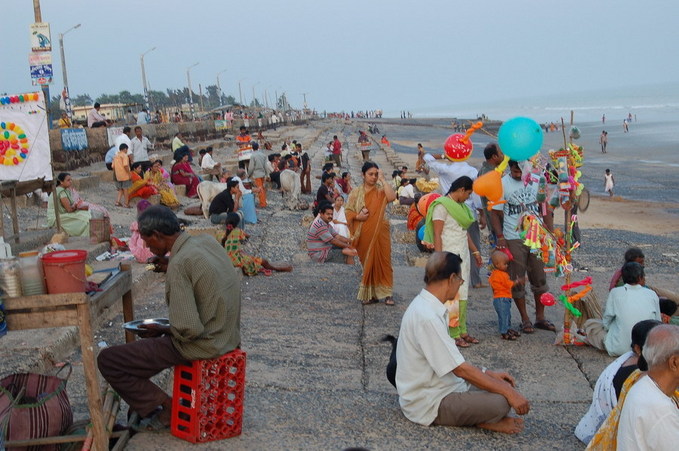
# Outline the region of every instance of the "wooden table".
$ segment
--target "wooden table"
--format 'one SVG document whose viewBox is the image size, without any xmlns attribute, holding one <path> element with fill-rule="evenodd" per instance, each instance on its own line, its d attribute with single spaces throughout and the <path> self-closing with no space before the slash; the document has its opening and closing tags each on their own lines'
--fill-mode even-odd
<svg viewBox="0 0 679 451">
<path fill-rule="evenodd" d="M 132 277 L 129 265 L 102 285 L 103 290 L 90 297 L 85 293 L 69 293 L 8 298 L 4 300 L 8 330 L 17 330 L 73 326 L 78 326 L 83 365 L 94 440 L 92 449 L 96 451 L 108 451 L 108 435 L 103 422 L 101 393 L 95 360 L 96 356 L 92 325 L 98 325 L 99 314 L 122 298 L 123 315 L 125 323 L 133 319 Z M 134 341 L 134 335 L 126 331 L 126 342 Z"/>
</svg>

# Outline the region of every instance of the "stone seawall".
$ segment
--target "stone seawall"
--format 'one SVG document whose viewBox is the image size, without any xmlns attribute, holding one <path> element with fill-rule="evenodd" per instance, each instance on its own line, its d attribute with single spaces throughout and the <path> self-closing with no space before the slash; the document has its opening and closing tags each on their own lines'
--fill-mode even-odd
<svg viewBox="0 0 679 451">
<path fill-rule="evenodd" d="M 218 131 L 213 120 L 202 121 L 174 123 L 150 124 L 140 126 L 144 131 L 144 135 L 154 142 L 157 149 L 168 148 L 172 139 L 176 133 L 181 132 L 188 142 L 197 142 L 222 138 L 232 139 L 240 126 L 244 124 L 243 120 L 234 120 L 230 128 Z M 62 146 L 60 129 L 49 130 L 49 138 L 52 157 L 52 162 L 55 173 L 75 169 L 102 161 L 109 147 L 106 128 L 86 128 L 88 143 L 88 148 L 81 151 L 64 151 Z M 277 125 L 301 125 L 306 123 L 307 119 L 293 121 L 286 121 Z M 250 123 L 250 130 L 253 136 L 257 129 L 257 119 L 252 119 Z M 272 128 L 265 117 L 263 121 L 262 129 Z"/>
</svg>

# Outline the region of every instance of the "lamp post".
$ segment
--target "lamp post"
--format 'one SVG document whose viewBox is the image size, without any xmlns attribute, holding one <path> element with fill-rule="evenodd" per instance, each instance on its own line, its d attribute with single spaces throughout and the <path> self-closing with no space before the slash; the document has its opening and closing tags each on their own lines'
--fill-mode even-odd
<svg viewBox="0 0 679 451">
<path fill-rule="evenodd" d="M 255 92 L 255 87 L 261 82 L 257 82 L 252 86 L 252 90 L 253 100 L 252 100 L 254 108 L 255 107 L 257 107 L 257 102 Z"/>
<path fill-rule="evenodd" d="M 220 76 L 221 74 L 226 72 L 227 70 L 225 69 L 218 73 L 216 77 L 217 83 L 217 88 L 218 88 L 217 92 L 219 105 L 217 106 L 221 106 L 222 102 L 222 92 L 220 82 Z"/>
<path fill-rule="evenodd" d="M 247 79 L 245 78 L 244 78 L 238 81 L 239 96 L 240 104 L 242 107 L 243 105 L 243 99 L 241 86 L 241 82 Z"/>
<path fill-rule="evenodd" d="M 60 53 L 62 64 L 62 70 L 64 89 L 64 101 L 66 112 L 69 118 L 72 118 L 72 110 L 68 85 L 67 73 L 63 40 L 64 36 L 69 32 L 80 27 L 82 24 L 78 24 L 68 29 L 66 32 L 59 34 Z"/>
<path fill-rule="evenodd" d="M 144 56 L 148 53 L 156 49 L 156 47 L 154 47 L 141 54 L 140 59 L 141 63 L 142 83 L 143 83 L 144 99 L 145 108 L 148 110 L 150 105 L 149 99 L 149 95 L 148 84 L 146 79 L 144 59 Z"/>
<path fill-rule="evenodd" d="M 193 95 L 192 91 L 190 73 L 190 69 L 198 65 L 199 64 L 198 62 L 186 68 L 187 79 L 189 92 L 189 101 L 190 109 L 192 120 L 195 120 L 195 113 L 193 99 Z"/>
</svg>

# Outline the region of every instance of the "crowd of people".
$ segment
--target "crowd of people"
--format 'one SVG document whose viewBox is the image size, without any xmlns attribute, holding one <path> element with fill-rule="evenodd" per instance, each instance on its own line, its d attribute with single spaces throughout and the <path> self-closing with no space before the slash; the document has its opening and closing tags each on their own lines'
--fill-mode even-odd
<svg viewBox="0 0 679 451">
<path fill-rule="evenodd" d="M 537 183 L 526 183 L 520 162 L 509 160 L 507 173 L 502 177 L 503 200 L 487 208 L 488 200 L 473 193 L 473 180 L 496 167 L 505 159 L 496 143 L 484 148 L 485 161 L 479 171 L 466 162 L 453 162 L 420 148 L 418 170 L 438 175 L 440 195 L 427 207 L 423 241 L 432 251 L 425 268 L 424 288 L 405 311 L 395 352 L 395 384 L 404 416 L 416 424 L 448 426 L 474 426 L 492 431 L 513 434 L 523 430 L 523 420 L 511 414 L 526 415 L 531 403 L 518 390 L 511 374 L 470 365 L 458 350 L 481 342 L 469 332 L 467 317 L 474 314 L 471 289 L 491 284 L 500 340 L 513 341 L 538 329 L 555 332 L 557 328 L 546 318 L 541 296 L 549 291 L 543 261 L 530 251 L 519 234 L 521 218 L 527 211 L 540 216 L 549 230 L 552 226 L 552 212 L 540 206 Z M 100 371 L 128 404 L 144 418 L 138 427 L 143 430 L 163 430 L 169 417 L 169 400 L 137 368 L 150 372 L 193 359 L 212 358 L 239 347 L 240 294 L 227 301 L 222 297 L 239 289 L 230 268 L 239 268 L 245 276 L 292 270 L 290 266 L 245 253 L 242 246 L 249 238 L 244 224 L 257 224 L 255 206 L 267 210 L 267 189 L 283 189 L 283 172 L 292 173 L 301 193 L 311 194 L 311 159 L 300 142 L 284 142 L 277 153 L 268 142 L 261 148 L 243 126 L 237 142 L 240 162 L 235 176 L 217 166 L 210 149 L 202 152 L 198 167 L 213 173 L 224 186 L 210 199 L 207 217 L 211 223 L 224 225 L 217 252 L 213 240 L 186 236 L 178 226 L 174 213 L 161 206 L 152 206 L 145 200 L 158 194 L 162 205 L 176 209 L 179 204 L 173 186 L 185 185 L 187 198 L 197 197 L 203 174 L 192 171 L 192 153 L 179 133 L 172 142 L 175 161 L 169 174 L 154 157 L 134 152 L 135 140 L 121 138 L 110 166 L 114 172 L 118 206 L 129 207 L 131 198 L 140 197 L 138 221 L 131 225 L 130 248 L 138 261 L 153 261 L 157 269 L 168 272 L 168 300 L 172 328 L 149 328 L 149 340 L 105 349 L 99 356 Z M 618 357 L 601 375 L 595 389 L 592 406 L 574 432 L 581 441 L 606 449 L 611 446 L 665 449 L 679 430 L 676 389 L 679 384 L 679 327 L 671 323 L 678 305 L 660 297 L 645 282 L 644 254 L 634 247 L 626 252 L 624 264 L 613 276 L 603 316 L 585 321 L 581 335 L 594 347 Z M 307 252 L 312 263 L 360 263 L 362 271 L 357 297 L 364 305 L 380 302 L 394 306 L 391 236 L 388 213 L 389 204 L 413 205 L 418 200 L 407 167 L 400 167 L 388 181 L 382 168 L 364 156 L 360 181 L 355 184 L 345 166 L 341 143 L 336 135 L 327 145 L 329 152 L 315 197 L 312 221 L 306 234 Z M 69 235 L 86 235 L 92 215 L 108 215 L 107 209 L 83 201 L 73 188 L 70 174 L 60 174 L 54 196 Z M 486 281 L 481 277 L 482 253 L 480 231 L 487 228 L 491 238 L 492 273 Z M 209 287 L 179 286 L 195 273 L 209 280 Z M 533 321 L 526 302 L 527 283 L 536 302 Z M 512 326 L 511 307 L 514 303 L 521 317 L 518 327 Z M 145 142 L 141 132 L 134 139 Z"/>
</svg>

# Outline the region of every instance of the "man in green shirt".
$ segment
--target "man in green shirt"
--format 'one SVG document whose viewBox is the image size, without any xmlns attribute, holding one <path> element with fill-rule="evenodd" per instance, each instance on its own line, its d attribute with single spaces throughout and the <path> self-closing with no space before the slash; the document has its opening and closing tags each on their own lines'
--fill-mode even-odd
<svg viewBox="0 0 679 451">
<path fill-rule="evenodd" d="M 148 332 L 143 335 L 144 339 L 122 345 L 113 346 L 102 350 L 98 358 L 99 368 L 103 376 L 123 399 L 143 418 L 139 429 L 156 431 L 166 428 L 170 425 L 172 400 L 164 391 L 150 381 L 151 377 L 168 368 L 194 360 L 213 359 L 240 347 L 240 280 L 224 250 L 213 237 L 206 235 L 191 236 L 181 231 L 177 218 L 171 210 L 162 206 L 153 206 L 144 211 L 138 219 L 139 233 L 146 244 L 155 255 L 156 270 L 167 273 L 165 294 L 168 307 L 170 326 L 147 325 Z M 171 258 L 165 257 L 170 252 Z"/>
</svg>

